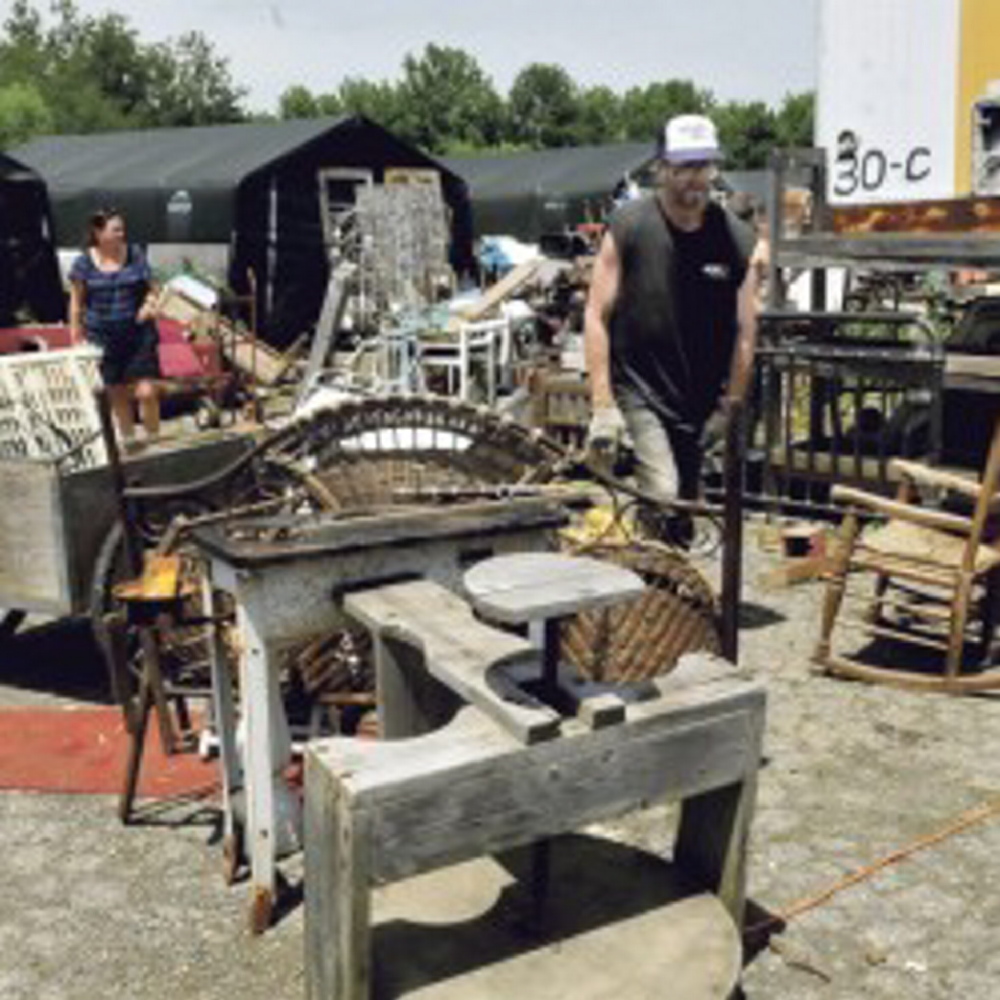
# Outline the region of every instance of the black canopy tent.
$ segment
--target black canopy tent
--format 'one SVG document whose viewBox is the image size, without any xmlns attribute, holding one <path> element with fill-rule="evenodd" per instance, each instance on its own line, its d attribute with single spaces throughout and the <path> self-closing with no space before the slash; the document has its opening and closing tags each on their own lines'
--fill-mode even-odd
<svg viewBox="0 0 1000 1000">
<path fill-rule="evenodd" d="M 256 275 L 259 330 L 269 342 L 282 347 L 315 322 L 320 310 L 329 271 L 320 211 L 319 172 L 331 168 L 370 171 L 374 182 L 381 183 L 388 168 L 418 168 L 438 170 L 452 225 L 451 263 L 458 271 L 466 271 L 471 263 L 471 219 L 466 185 L 460 177 L 361 115 L 342 118 L 152 130 L 40 138 L 20 148 L 16 154 L 48 181 L 59 245 L 79 245 L 89 216 L 97 207 L 114 205 L 125 213 L 131 238 L 145 244 L 215 243 L 229 246 L 229 281 L 235 292 L 246 292 L 248 268 Z"/>
<path fill-rule="evenodd" d="M 44 181 L 25 165 L 0 152 L 0 327 L 14 325 L 24 318 L 40 322 L 59 322 L 65 318 L 65 299 L 61 285 L 53 240 L 48 198 Z"/>
<path fill-rule="evenodd" d="M 483 157 L 445 158 L 444 163 L 468 183 L 472 205 L 475 236 L 504 234 L 535 242 L 545 233 L 561 231 L 587 221 L 603 221 L 612 204 L 613 192 L 626 175 L 645 187 L 653 183 L 656 155 L 653 143 L 622 143 L 593 146 L 570 147 Z M 724 171 L 717 183 L 721 193 L 743 191 L 752 196 L 757 204 L 765 207 L 769 195 L 767 170 L 755 171 Z"/>
<path fill-rule="evenodd" d="M 558 231 L 586 221 L 601 221 L 611 204 L 613 191 L 627 173 L 638 181 L 653 163 L 655 152 L 652 143 L 621 143 L 608 145 L 568 147 L 499 156 L 446 158 L 445 164 L 468 183 L 473 206 L 473 222 L 476 235 L 505 234 L 536 242 L 543 233 Z"/>
</svg>

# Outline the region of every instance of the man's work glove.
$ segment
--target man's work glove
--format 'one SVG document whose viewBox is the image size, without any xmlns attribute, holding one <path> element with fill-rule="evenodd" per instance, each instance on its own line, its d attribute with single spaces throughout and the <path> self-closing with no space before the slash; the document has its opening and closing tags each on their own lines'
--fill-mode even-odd
<svg viewBox="0 0 1000 1000">
<path fill-rule="evenodd" d="M 587 451 L 606 454 L 612 457 L 616 454 L 626 435 L 626 424 L 623 416 L 618 406 L 612 405 L 595 408 L 589 424 L 586 442 Z"/>
<path fill-rule="evenodd" d="M 729 420 L 729 410 L 724 406 L 719 406 L 710 416 L 704 426 L 701 436 L 701 444 L 703 451 L 707 454 L 720 450 L 724 447 Z"/>
<path fill-rule="evenodd" d="M 741 403 L 726 397 L 721 400 L 718 407 L 710 416 L 703 429 L 701 437 L 701 445 L 703 450 L 706 454 L 724 450 L 730 424 L 735 414 L 743 407 Z"/>
</svg>

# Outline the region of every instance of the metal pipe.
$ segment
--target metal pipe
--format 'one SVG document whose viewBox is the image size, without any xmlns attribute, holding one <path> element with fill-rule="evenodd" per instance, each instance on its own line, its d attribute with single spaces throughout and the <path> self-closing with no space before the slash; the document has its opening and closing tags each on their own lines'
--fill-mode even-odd
<svg viewBox="0 0 1000 1000">
<path fill-rule="evenodd" d="M 721 602 L 721 636 L 722 654 L 733 663 L 738 662 L 738 621 L 741 590 L 743 531 L 743 480 L 745 449 L 742 402 L 733 405 L 726 435 L 724 467 L 724 524 Z"/>
<path fill-rule="evenodd" d="M 95 397 L 117 506 L 119 519 L 122 526 L 122 534 L 126 563 L 131 577 L 137 577 L 142 571 L 142 557 L 132 529 L 131 508 L 126 492 L 127 486 L 120 454 L 107 389 L 101 387 L 95 390 Z"/>
</svg>

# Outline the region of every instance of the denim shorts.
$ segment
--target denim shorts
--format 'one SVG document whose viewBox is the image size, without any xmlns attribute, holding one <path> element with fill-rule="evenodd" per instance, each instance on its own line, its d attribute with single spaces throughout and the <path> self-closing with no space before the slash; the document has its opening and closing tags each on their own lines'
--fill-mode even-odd
<svg viewBox="0 0 1000 1000">
<path fill-rule="evenodd" d="M 100 368 L 103 384 L 110 386 L 127 384 L 145 379 L 155 379 L 160 377 L 158 354 L 158 335 L 154 324 L 142 324 L 125 331 L 116 331 L 110 336 L 93 339 L 102 350 Z"/>
</svg>

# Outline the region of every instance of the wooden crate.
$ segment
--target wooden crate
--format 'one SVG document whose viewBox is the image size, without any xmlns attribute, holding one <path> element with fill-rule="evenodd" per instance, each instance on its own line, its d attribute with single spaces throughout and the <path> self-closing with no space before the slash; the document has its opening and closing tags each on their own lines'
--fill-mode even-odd
<svg viewBox="0 0 1000 1000">
<path fill-rule="evenodd" d="M 535 422 L 548 436 L 568 448 L 582 447 L 585 441 L 591 413 L 589 384 L 583 376 L 578 374 L 542 375 L 538 380 L 535 392 Z"/>
<path fill-rule="evenodd" d="M 290 359 L 269 345 L 245 331 L 235 327 L 215 310 L 207 308 L 184 294 L 181 290 L 168 287 L 161 292 L 157 305 L 158 315 L 177 321 L 190 329 L 196 336 L 213 338 L 218 342 L 220 350 L 236 369 L 264 385 L 270 386 L 279 382 L 288 369 Z"/>
</svg>

